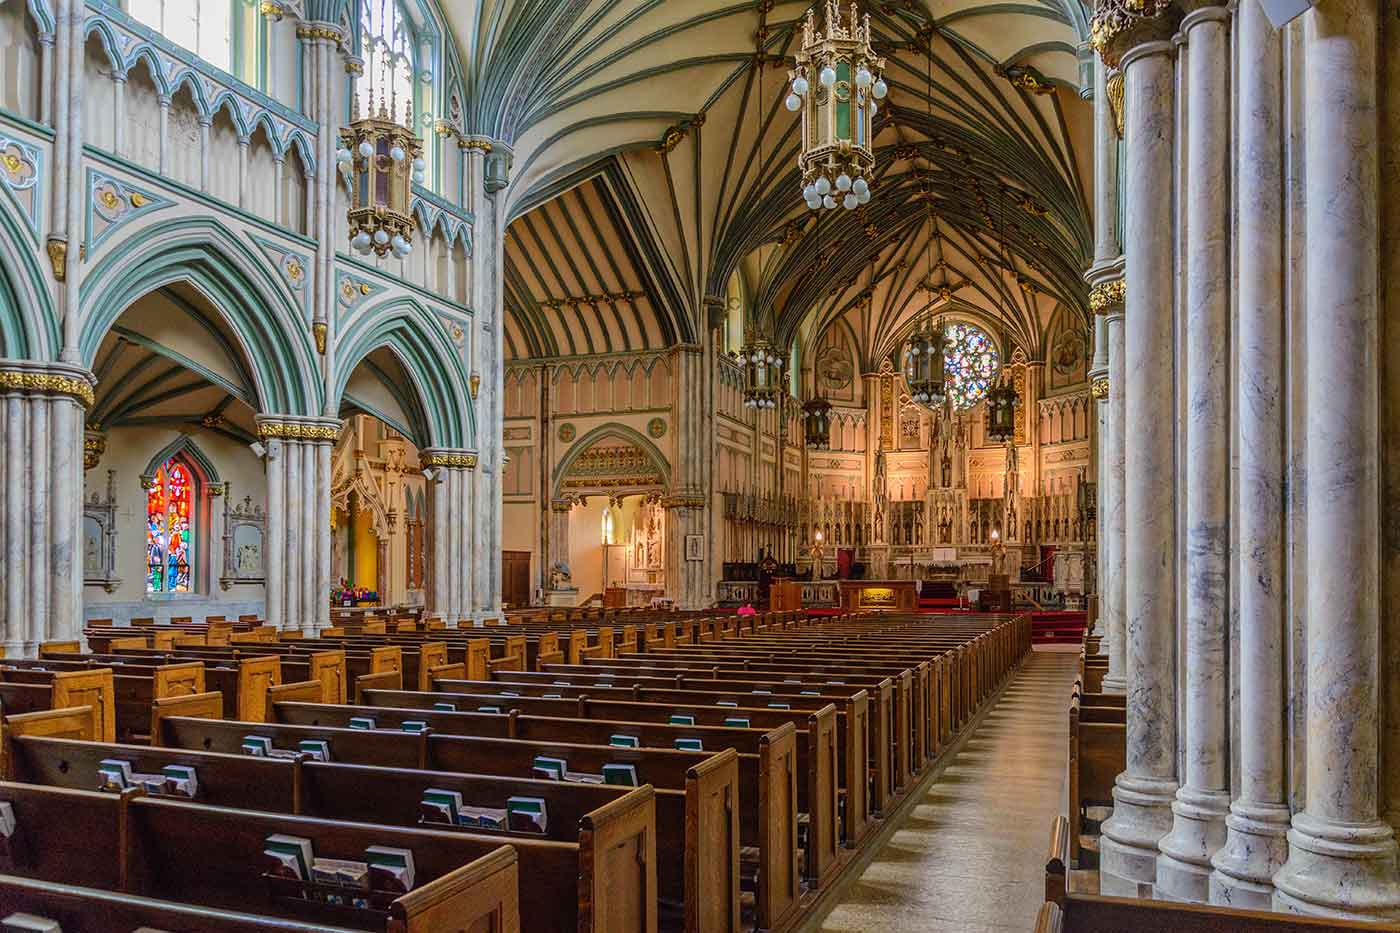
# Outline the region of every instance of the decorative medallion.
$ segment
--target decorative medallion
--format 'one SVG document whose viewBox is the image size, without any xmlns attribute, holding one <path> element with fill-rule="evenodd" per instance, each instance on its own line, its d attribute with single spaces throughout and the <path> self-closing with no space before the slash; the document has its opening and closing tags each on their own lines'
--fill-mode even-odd
<svg viewBox="0 0 1400 933">
<path fill-rule="evenodd" d="M 87 175 L 89 198 L 85 244 L 88 257 L 118 228 L 138 217 L 172 205 L 173 202 L 147 191 L 139 189 L 104 173 L 89 168 Z"/>
<path fill-rule="evenodd" d="M 39 214 L 42 203 L 42 176 L 41 169 L 43 154 L 40 149 L 0 135 L 0 183 L 19 208 L 37 241 L 39 230 Z"/>
<path fill-rule="evenodd" d="M 566 422 L 559 425 L 557 436 L 560 441 L 567 444 L 572 442 L 577 437 L 577 429 L 573 423 Z"/>
<path fill-rule="evenodd" d="M 647 429 L 649 435 L 654 438 L 662 438 L 666 433 L 667 429 L 667 425 L 665 420 L 659 417 L 654 417 L 648 422 Z"/>
<path fill-rule="evenodd" d="M 306 282 L 306 264 L 304 258 L 290 253 L 283 255 L 279 263 L 279 267 L 288 284 L 295 290 L 299 290 L 303 288 Z"/>
<path fill-rule="evenodd" d="M 336 290 L 338 303 L 344 310 L 350 310 L 362 300 L 383 290 L 384 287 L 345 272 L 340 272 L 338 277 Z"/>
</svg>

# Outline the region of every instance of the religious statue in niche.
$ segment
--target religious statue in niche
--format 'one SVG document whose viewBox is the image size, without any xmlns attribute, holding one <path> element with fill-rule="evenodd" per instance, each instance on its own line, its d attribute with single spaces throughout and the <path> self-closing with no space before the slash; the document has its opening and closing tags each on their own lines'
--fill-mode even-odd
<svg viewBox="0 0 1400 933">
<path fill-rule="evenodd" d="M 571 584 L 571 572 L 568 564 L 563 561 L 556 561 L 550 569 L 550 589 L 555 591 L 576 589 Z"/>
<path fill-rule="evenodd" d="M 108 470 L 105 495 L 95 490 L 84 504 L 82 527 L 83 569 L 84 584 L 101 586 L 108 592 L 114 592 L 121 581 L 115 577 L 116 517 L 115 470 Z"/>
<path fill-rule="evenodd" d="M 230 484 L 226 483 L 224 496 L 223 571 L 220 580 L 221 589 L 228 590 L 234 583 L 261 583 L 265 580 L 264 557 L 264 543 L 266 531 L 266 515 L 261 504 L 254 504 L 249 496 L 245 496 L 241 503 L 233 504 L 229 489 Z"/>
</svg>

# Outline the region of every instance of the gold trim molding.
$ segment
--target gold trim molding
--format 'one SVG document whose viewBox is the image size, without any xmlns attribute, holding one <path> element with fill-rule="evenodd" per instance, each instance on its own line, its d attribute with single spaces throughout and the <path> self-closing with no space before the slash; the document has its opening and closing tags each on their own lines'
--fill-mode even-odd
<svg viewBox="0 0 1400 933">
<path fill-rule="evenodd" d="M 475 469 L 480 461 L 477 453 L 438 451 L 436 452 L 426 452 L 420 455 L 420 464 L 422 468 L 446 467 L 453 468 Z"/>
<path fill-rule="evenodd" d="M 1097 400 L 1107 399 L 1109 395 L 1109 381 L 1107 377 L 1100 377 L 1091 382 L 1090 392 L 1091 396 Z"/>
<path fill-rule="evenodd" d="M 339 437 L 340 425 L 316 422 L 265 420 L 257 423 L 257 435 L 261 439 L 333 441 Z"/>
<path fill-rule="evenodd" d="M 0 390 L 10 391 L 33 392 L 70 396 L 81 402 L 85 408 L 90 408 L 94 402 L 93 388 L 87 380 L 78 377 L 54 373 L 25 370 L 0 370 Z"/>
<path fill-rule="evenodd" d="M 707 501 L 705 495 L 695 494 L 678 494 L 661 497 L 660 504 L 665 509 L 702 509 L 706 507 Z"/>
<path fill-rule="evenodd" d="M 1089 302 L 1090 310 L 1096 314 L 1105 314 L 1115 307 L 1122 307 L 1125 301 L 1126 289 L 1126 281 L 1124 277 L 1099 283 L 1091 288 L 1089 295 Z"/>
</svg>

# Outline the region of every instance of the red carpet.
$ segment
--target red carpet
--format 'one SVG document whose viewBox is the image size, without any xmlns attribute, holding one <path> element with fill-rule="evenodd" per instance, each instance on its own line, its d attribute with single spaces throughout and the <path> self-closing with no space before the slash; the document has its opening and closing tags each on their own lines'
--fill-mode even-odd
<svg viewBox="0 0 1400 933">
<path fill-rule="evenodd" d="M 1032 644 L 1053 644 L 1076 643 L 1082 641 L 1088 614 L 1082 610 L 1061 610 L 1059 611 L 1040 611 L 1032 614 Z"/>
</svg>

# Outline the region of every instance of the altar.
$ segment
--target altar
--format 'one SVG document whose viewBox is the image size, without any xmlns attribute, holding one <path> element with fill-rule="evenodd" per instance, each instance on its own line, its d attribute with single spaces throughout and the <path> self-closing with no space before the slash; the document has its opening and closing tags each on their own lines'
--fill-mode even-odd
<svg viewBox="0 0 1400 933">
<path fill-rule="evenodd" d="M 907 579 L 874 581 L 860 580 L 840 580 L 842 607 L 848 611 L 880 610 L 913 612 L 917 610 L 917 581 Z"/>
</svg>

